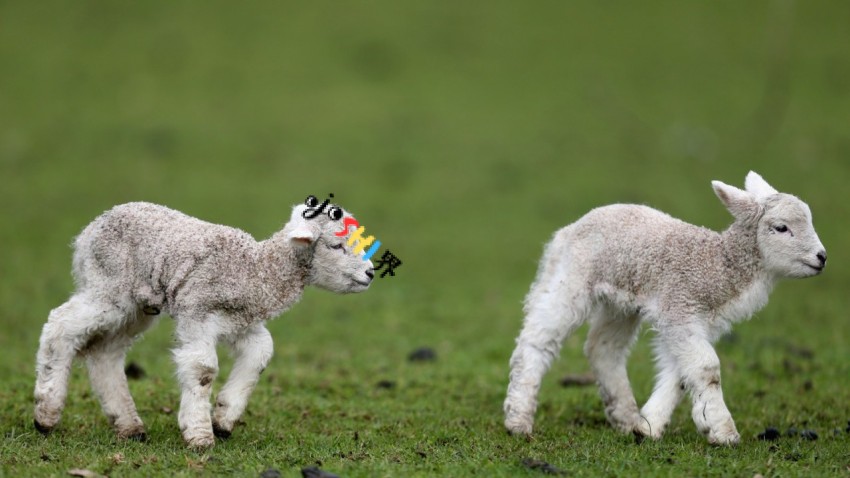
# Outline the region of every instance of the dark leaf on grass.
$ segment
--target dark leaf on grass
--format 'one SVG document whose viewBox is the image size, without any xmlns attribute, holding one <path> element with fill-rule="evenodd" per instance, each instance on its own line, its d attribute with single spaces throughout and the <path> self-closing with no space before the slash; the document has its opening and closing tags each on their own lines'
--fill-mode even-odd
<svg viewBox="0 0 850 478">
<path fill-rule="evenodd" d="M 850 420 L 848 420 L 848 423 L 846 429 L 845 427 L 845 432 L 846 432 L 850 433 Z"/>
<path fill-rule="evenodd" d="M 423 361 L 432 361 L 436 360 L 436 355 L 435 351 L 431 348 L 427 347 L 421 347 L 411 352 L 408 356 L 408 360 L 412 362 Z"/>
<path fill-rule="evenodd" d="M 388 380 L 381 380 L 376 384 L 377 388 L 387 389 L 391 389 L 395 388 L 396 384 L 394 381 Z"/>
<path fill-rule="evenodd" d="M 137 380 L 145 377 L 146 373 L 143 368 L 134 362 L 130 362 L 125 369 L 125 373 L 128 379 Z"/>
<path fill-rule="evenodd" d="M 269 468 L 264 471 L 260 474 L 260 478 L 281 478 L 281 474 L 279 470 L 273 468 Z"/>
<path fill-rule="evenodd" d="M 818 434 L 813 430 L 808 430 L 808 429 L 800 432 L 800 436 L 804 439 L 808 440 L 813 441 L 818 439 Z"/>
<path fill-rule="evenodd" d="M 302 477 L 305 478 L 339 478 L 339 476 L 335 474 L 322 470 L 314 466 L 301 469 Z"/>
<path fill-rule="evenodd" d="M 785 455 L 784 458 L 789 461 L 796 462 L 802 459 L 803 455 L 801 453 L 797 452 L 793 452 Z"/>
<path fill-rule="evenodd" d="M 794 362 L 786 358 L 782 361 L 783 368 L 787 374 L 797 374 L 802 372 L 802 368 Z"/>
<path fill-rule="evenodd" d="M 790 344 L 786 347 L 789 352 L 797 357 L 804 359 L 809 360 L 813 359 L 814 353 L 812 350 L 805 347 L 798 347 Z"/>
<path fill-rule="evenodd" d="M 545 474 L 564 476 L 567 475 L 567 472 L 556 467 L 548 463 L 541 460 L 527 458 L 522 460 L 522 464 L 526 467 L 533 470 L 539 471 Z"/>
<path fill-rule="evenodd" d="M 576 387 L 587 386 L 595 384 L 595 378 L 592 374 L 588 373 L 589 374 L 575 375 L 567 375 L 562 378 L 559 382 L 563 387 Z"/>
<path fill-rule="evenodd" d="M 775 441 L 781 437 L 781 433 L 777 429 L 772 427 L 767 427 L 764 432 L 758 434 L 758 439 L 764 441 Z"/>
</svg>

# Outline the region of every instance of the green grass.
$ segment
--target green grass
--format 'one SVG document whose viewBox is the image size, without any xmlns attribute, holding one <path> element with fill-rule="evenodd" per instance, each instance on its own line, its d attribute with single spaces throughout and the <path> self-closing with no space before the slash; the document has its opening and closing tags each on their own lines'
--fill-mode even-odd
<svg viewBox="0 0 850 478">
<path fill-rule="evenodd" d="M 848 392 L 847 267 L 850 161 L 850 49 L 846 34 L 850 11 L 846 2 L 445 2 L 395 2 L 379 0 L 356 4 L 288 2 L 238 4 L 225 2 L 0 2 L 0 400 L 0 476 L 57 476 L 77 467 L 112 476 L 254 476 L 271 467 L 290 477 L 313 463 L 344 476 L 541 476 L 521 465 L 522 458 L 540 458 L 576 476 L 834 476 L 849 473 Z M 750 168 L 810 203 L 831 263 L 823 277 L 780 284 L 766 309 L 719 344 L 725 396 L 743 438 L 738 448 L 713 448 L 696 432 L 686 403 L 679 408 L 663 441 L 638 444 L 607 426 L 595 388 L 561 388 L 559 377 L 588 370 L 581 349 L 584 331 L 569 339 L 543 386 L 534 440 L 507 436 L 500 424 L 508 361 L 522 318 L 520 305 L 547 237 L 594 206 L 615 202 L 647 203 L 686 220 L 720 230 L 731 220 L 710 189 L 711 178 L 739 185 Z M 168 352 L 173 323 L 165 318 L 129 354 L 148 374 L 130 385 L 149 435 L 148 443 L 116 441 L 91 392 L 82 365 L 75 366 L 62 426 L 46 439 L 32 429 L 33 362 L 42 323 L 71 292 L 69 243 L 88 221 L 114 204 L 134 200 L 158 202 L 265 238 L 281 226 L 294 202 L 331 193 L 404 262 L 396 277 L 378 280 L 366 294 L 342 297 L 311 290 L 292 311 L 269 323 L 277 351 L 232 438 L 203 454 L 183 448 L 175 417 L 179 399 Z M 637 399 L 643 403 L 651 391 L 653 370 L 647 330 L 633 353 L 630 371 Z M 821 436 L 816 442 L 787 437 L 771 444 L 755 438 L 766 426 L 812 428 Z M 420 345 L 435 348 L 437 361 L 411 364 L 405 356 Z M 390 390 L 375 386 L 381 379 L 396 383 Z M 219 385 L 229 367 L 224 358 Z"/>
</svg>

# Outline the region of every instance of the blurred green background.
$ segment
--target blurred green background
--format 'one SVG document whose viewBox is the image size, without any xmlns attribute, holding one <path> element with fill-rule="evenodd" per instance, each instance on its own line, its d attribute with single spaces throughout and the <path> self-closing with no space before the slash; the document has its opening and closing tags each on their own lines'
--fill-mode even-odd
<svg viewBox="0 0 850 478">
<path fill-rule="evenodd" d="M 667 445 L 690 458 L 659 472 L 630 441 L 607 427 L 595 390 L 558 388 L 559 375 L 586 371 L 580 336 L 571 338 L 544 386 L 536 444 L 510 440 L 501 429 L 501 402 L 507 381 L 507 361 L 522 320 L 521 304 L 548 236 L 593 207 L 614 202 L 644 203 L 696 224 L 721 230 L 731 219 L 709 189 L 712 178 L 740 186 L 747 171 L 757 170 L 778 189 L 796 194 L 809 203 L 831 263 L 822 277 L 780 285 L 767 308 L 720 346 L 727 400 L 750 449 L 764 425 L 818 424 L 826 433 L 850 417 L 847 407 L 846 251 L 850 154 L 850 3 L 837 1 L 663 2 L 488 1 L 452 2 L 206 2 L 10 1 L 0 1 L 0 375 L 0 424 L 5 430 L 3 471 L 26 468 L 51 473 L 83 466 L 121 474 L 133 471 L 108 461 L 113 446 L 136 459 L 140 473 L 254 472 L 266 464 L 285 469 L 322 462 L 349 476 L 464 475 L 485 469 L 489 476 L 534 473 L 519 465 L 519 457 L 537 454 L 575 474 L 711 474 L 705 452 L 741 473 L 847 472 L 846 437 L 794 451 L 801 459 L 770 461 L 766 446 L 750 459 L 704 447 L 683 404 L 664 443 L 643 445 L 666 457 Z M 45 440 L 31 432 L 31 394 L 37 337 L 50 309 L 62 303 L 72 290 L 69 242 L 91 219 L 114 204 L 138 200 L 155 202 L 265 238 L 287 221 L 290 206 L 313 194 L 323 199 L 329 192 L 403 262 L 395 277 L 377 280 L 366 294 L 342 297 L 311 290 L 291 312 L 269 324 L 276 341 L 276 356 L 233 440 L 214 449 L 219 461 L 183 458 L 175 416 L 160 416 L 161 407 L 177 408 L 178 399 L 168 355 L 171 321 L 167 318 L 129 354 L 150 376 L 131 387 L 160 455 L 159 469 L 144 460 L 145 448 L 115 442 L 88 388 L 83 367 L 76 367 L 62 431 Z M 647 337 L 643 337 L 630 368 L 639 402 L 649 396 L 653 371 Z M 433 347 L 439 358 L 430 365 L 407 364 L 405 356 L 419 345 Z M 372 446 L 353 458 L 338 450 L 355 429 Z M 264 450 L 254 462 L 235 451 L 247 443 Z M 375 391 L 379 377 L 398 384 L 393 390 Z M 794 360 L 794 350 L 815 351 L 812 357 Z"/>
</svg>

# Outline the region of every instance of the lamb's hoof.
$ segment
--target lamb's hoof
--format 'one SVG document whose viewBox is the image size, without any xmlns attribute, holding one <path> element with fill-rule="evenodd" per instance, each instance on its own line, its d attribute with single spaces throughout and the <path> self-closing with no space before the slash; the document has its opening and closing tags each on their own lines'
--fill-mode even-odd
<svg viewBox="0 0 850 478">
<path fill-rule="evenodd" d="M 509 436 L 516 436 L 520 437 L 531 438 L 533 435 L 531 431 L 518 430 L 509 428 L 507 428 L 506 431 Z"/>
<path fill-rule="evenodd" d="M 712 430 L 708 435 L 708 442 L 713 445 L 722 446 L 733 446 L 739 444 L 740 440 L 740 434 L 734 429 L 716 433 Z"/>
<path fill-rule="evenodd" d="M 650 438 L 654 440 L 660 440 L 663 434 L 664 427 L 659 425 L 654 427 L 650 424 L 649 420 L 641 416 L 639 420 L 632 431 L 635 436 L 640 435 L 644 438 Z"/>
<path fill-rule="evenodd" d="M 507 430 L 510 435 L 529 436 L 532 434 L 533 426 L 529 421 L 520 419 L 512 418 L 507 418 L 504 423 Z"/>
<path fill-rule="evenodd" d="M 116 436 L 120 439 L 130 440 L 138 442 L 145 442 L 147 438 L 143 423 L 138 418 L 128 424 L 114 425 L 114 429 Z"/>
<path fill-rule="evenodd" d="M 214 424 L 213 427 L 213 433 L 215 436 L 224 440 L 228 439 L 231 435 L 231 431 L 223 429 Z"/>
<path fill-rule="evenodd" d="M 46 436 L 52 431 L 52 427 L 48 427 L 43 425 L 39 423 L 37 419 L 34 419 L 33 422 L 35 429 L 40 433 L 45 436 Z"/>
<path fill-rule="evenodd" d="M 644 441 L 647 437 L 647 435 L 645 435 L 641 432 L 636 429 L 637 430 L 633 430 L 634 440 L 635 438 L 635 444 L 639 445 L 644 442 Z"/>
<path fill-rule="evenodd" d="M 207 435 L 203 435 L 188 438 L 184 437 L 187 445 L 190 448 L 199 450 L 209 448 L 214 446 L 215 442 L 214 436 L 211 434 Z"/>
</svg>

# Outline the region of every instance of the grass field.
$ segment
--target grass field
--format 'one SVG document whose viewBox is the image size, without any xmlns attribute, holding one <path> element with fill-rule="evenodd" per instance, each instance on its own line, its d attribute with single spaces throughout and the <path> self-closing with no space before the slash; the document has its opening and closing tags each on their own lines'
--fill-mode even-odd
<svg viewBox="0 0 850 478">
<path fill-rule="evenodd" d="M 850 3 L 761 1 L 749 2 L 360 2 L 33 2 L 0 0 L 0 476 L 60 476 L 77 467 L 110 476 L 256 476 L 271 467 L 290 477 L 311 464 L 343 476 L 542 476 L 522 459 L 543 460 L 573 476 L 842 476 L 850 475 L 850 342 L 846 296 L 850 167 Z M 712 178 L 740 186 L 750 168 L 809 203 L 830 259 L 824 276 L 779 285 L 766 309 L 719 344 L 725 396 L 743 439 L 738 448 L 711 448 L 695 430 L 687 403 L 681 404 L 663 441 L 638 443 L 608 427 L 595 387 L 560 387 L 559 377 L 588 371 L 581 349 L 584 331 L 571 338 L 544 383 L 534 439 L 510 438 L 501 425 L 509 357 L 522 320 L 521 303 L 550 234 L 595 206 L 615 202 L 645 203 L 700 225 L 720 230 L 732 220 L 710 190 Z M 128 357 L 147 373 L 129 384 L 149 434 L 147 443 L 117 441 L 95 400 L 81 362 L 75 366 L 62 425 L 46 439 L 32 429 L 34 358 L 42 323 L 72 292 L 69 242 L 91 219 L 112 205 L 137 199 L 161 203 L 210 221 L 239 227 L 262 239 L 277 230 L 304 196 L 332 194 L 404 262 L 392 278 L 379 279 L 365 295 L 341 296 L 310 290 L 292 311 L 269 323 L 277 351 L 232 438 L 203 453 L 185 450 L 177 426 L 178 392 L 169 355 L 173 323 L 166 317 L 136 345 Z M 648 398 L 654 374 L 646 330 L 632 355 L 629 371 L 639 403 Z M 756 440 L 766 426 L 816 430 L 818 441 L 785 436 L 773 443 Z M 406 356 L 420 346 L 434 349 L 436 361 L 410 363 Z M 219 386 L 229 367 L 223 350 Z"/>
</svg>

